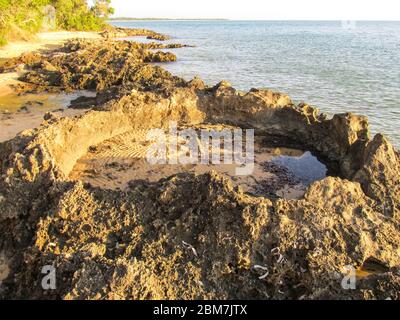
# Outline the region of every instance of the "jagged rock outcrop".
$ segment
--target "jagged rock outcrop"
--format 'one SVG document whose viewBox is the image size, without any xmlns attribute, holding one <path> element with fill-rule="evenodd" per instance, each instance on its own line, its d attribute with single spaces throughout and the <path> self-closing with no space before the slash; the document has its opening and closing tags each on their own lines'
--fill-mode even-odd
<svg viewBox="0 0 400 320">
<path fill-rule="evenodd" d="M 147 38 L 148 39 L 163 41 L 171 39 L 171 37 L 167 35 L 161 34 L 151 30 L 145 29 L 136 29 L 117 27 L 109 27 L 108 29 L 101 33 L 102 36 L 107 39 L 119 38 L 132 37 L 143 36 Z"/>
<path fill-rule="evenodd" d="M 24 64 L 33 64 L 38 63 L 42 60 L 42 55 L 38 53 L 33 53 L 27 52 L 29 53 L 25 53 L 18 57 L 7 59 L 1 59 L 0 62 L 0 73 L 10 72 L 15 70 L 19 65 Z"/>
<path fill-rule="evenodd" d="M 354 180 L 360 182 L 366 195 L 377 201 L 380 207 L 381 212 L 399 221 L 399 213 L 400 185 L 398 177 L 400 170 L 399 154 L 385 137 L 381 134 L 377 134 L 372 141 L 368 143 L 366 148 L 361 152 L 363 164 L 354 176 Z"/>
<path fill-rule="evenodd" d="M 156 66 L 144 63 L 157 62 L 175 61 L 176 57 L 173 53 L 159 51 L 155 52 L 146 49 L 146 45 L 126 41 L 122 42 L 107 41 L 100 43 L 93 41 L 70 41 L 55 54 L 43 56 L 40 63 L 27 64 L 28 71 L 20 79 L 39 88 L 58 87 L 63 90 L 69 90 L 84 89 L 102 91 L 112 87 L 134 82 L 140 88 L 150 84 L 156 87 L 157 83 L 170 81 L 172 86 L 178 85 L 182 80 L 173 76 L 168 72 Z"/>
<path fill-rule="evenodd" d="M 39 63 L 27 64 L 30 69 L 23 79 L 42 87 L 93 88 L 100 90 L 95 109 L 75 118 L 57 118 L 48 113 L 41 127 L 26 131 L 10 141 L 0 144 L 0 252 L 5 258 L 9 273 L 0 286 L 0 296 L 6 298 L 119 299 L 316 299 L 320 298 L 373 299 L 399 298 L 400 235 L 399 230 L 399 185 L 400 161 L 398 153 L 382 135 L 377 135 L 370 141 L 367 118 L 351 114 L 339 114 L 330 119 L 307 104 L 295 105 L 287 95 L 257 88 L 243 94 L 224 81 L 210 88 L 199 77 L 187 82 L 145 62 L 157 59 L 137 44 L 106 42 L 97 44 L 84 41 L 67 43 L 60 54 L 42 57 Z M 180 174 L 152 183 L 133 179 L 126 190 L 106 190 L 70 180 L 68 176 L 76 161 L 98 143 L 133 129 L 166 128 L 171 120 L 187 126 L 206 122 L 230 124 L 244 128 L 255 128 L 257 137 L 263 138 L 265 143 L 292 146 L 314 151 L 331 166 L 335 175 L 311 184 L 301 200 L 271 199 L 245 194 L 228 180 L 213 172 L 201 175 Z M 357 289 L 345 291 L 341 286 L 343 268 L 348 265 L 360 270 L 371 258 L 382 267 L 357 280 Z M 40 267 L 51 264 L 57 269 L 57 290 L 42 291 Z"/>
</svg>

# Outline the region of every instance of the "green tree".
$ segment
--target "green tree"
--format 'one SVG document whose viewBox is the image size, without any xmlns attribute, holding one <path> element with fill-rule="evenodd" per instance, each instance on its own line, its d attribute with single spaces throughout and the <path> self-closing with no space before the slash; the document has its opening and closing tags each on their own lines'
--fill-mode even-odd
<svg viewBox="0 0 400 320">
<path fill-rule="evenodd" d="M 37 32 L 41 28 L 43 15 L 41 10 L 45 5 L 49 3 L 49 0 L 0 0 L 0 45 L 5 44 L 8 39 L 27 39 L 30 34 Z"/>
<path fill-rule="evenodd" d="M 95 15 L 94 11 L 90 8 L 85 0 L 52 0 L 52 4 L 53 4 L 57 11 L 57 23 L 58 27 L 63 29 L 70 30 L 88 31 L 89 30 L 97 31 L 104 27 L 104 23 L 103 19 L 99 16 Z"/>
<path fill-rule="evenodd" d="M 93 7 L 89 7 L 86 0 L 0 0 L 0 45 L 4 45 L 8 40 L 29 39 L 29 35 L 33 34 L 41 29 L 43 23 L 44 7 L 49 4 L 55 7 L 56 11 L 56 23 L 58 28 L 66 30 L 98 31 L 105 27 L 107 17 L 114 12 L 110 5 L 110 0 L 99 0 L 95 1 Z"/>
<path fill-rule="evenodd" d="M 93 12 L 94 12 L 95 16 L 100 17 L 104 19 L 106 19 L 111 15 L 114 13 L 114 8 L 111 7 L 111 0 L 95 0 L 94 5 L 92 8 Z"/>
</svg>

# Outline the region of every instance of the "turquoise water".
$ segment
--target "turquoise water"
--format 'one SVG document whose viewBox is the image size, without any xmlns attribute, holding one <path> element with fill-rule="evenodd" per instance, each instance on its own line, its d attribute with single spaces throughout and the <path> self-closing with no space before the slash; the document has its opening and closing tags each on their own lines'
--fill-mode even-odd
<svg viewBox="0 0 400 320">
<path fill-rule="evenodd" d="M 358 22 L 350 28 L 343 27 L 341 22 L 223 21 L 134 21 L 130 22 L 113 22 L 116 26 L 146 28 L 170 35 L 174 38 L 170 41 L 195 45 L 196 47 L 171 50 L 177 54 L 178 61 L 163 66 L 171 72 L 188 80 L 197 74 L 209 84 L 214 84 L 225 78 L 239 89 L 247 90 L 253 87 L 266 88 L 288 93 L 295 102 L 304 101 L 318 108 L 329 115 L 348 111 L 369 116 L 372 133 L 384 132 L 396 146 L 400 148 L 400 134 L 398 128 L 400 117 L 400 22 Z"/>
</svg>

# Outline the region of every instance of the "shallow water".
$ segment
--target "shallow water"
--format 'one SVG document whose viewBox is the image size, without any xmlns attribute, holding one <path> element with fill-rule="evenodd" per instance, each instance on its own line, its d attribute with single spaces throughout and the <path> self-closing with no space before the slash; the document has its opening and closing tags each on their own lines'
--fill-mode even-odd
<svg viewBox="0 0 400 320">
<path fill-rule="evenodd" d="M 52 93 L 26 94 L 18 95 L 14 93 L 2 96 L 0 96 L 0 112 L 7 112 L 11 113 L 27 111 L 33 111 L 37 110 L 46 111 L 50 111 L 60 109 L 65 109 L 70 105 L 71 101 L 81 96 L 94 96 L 97 94 L 95 92 L 85 91 L 77 91 L 69 93 Z"/>
<path fill-rule="evenodd" d="M 306 185 L 318 180 L 325 178 L 327 174 L 327 167 L 308 151 L 302 154 L 301 156 L 283 155 L 278 156 L 273 159 L 272 162 L 278 165 L 286 168 L 302 181 Z"/>
<path fill-rule="evenodd" d="M 147 28 L 175 37 L 169 41 L 195 45 L 195 48 L 183 48 L 171 50 L 177 54 L 179 61 L 163 65 L 170 71 L 187 79 L 199 74 L 208 84 L 214 84 L 225 78 L 239 89 L 247 90 L 253 87 L 267 88 L 288 93 L 297 102 L 304 101 L 318 107 L 324 112 L 329 114 L 351 112 L 368 115 L 373 133 L 380 132 L 387 134 L 396 146 L 400 148 L 400 134 L 398 128 L 400 117 L 400 22 L 357 22 L 354 29 L 343 28 L 341 22 L 238 21 L 132 21 L 128 22 L 111 22 L 117 26 Z"/>
<path fill-rule="evenodd" d="M 0 96 L 0 142 L 1 142 L 11 139 L 22 131 L 37 127 L 42 123 L 44 114 L 49 111 L 61 116 L 72 117 L 87 111 L 82 109 L 78 110 L 68 108 L 72 100 L 73 100 L 81 96 L 94 96 L 95 92 L 83 91 L 76 91 L 71 93 L 62 93 L 58 94 L 52 93 L 28 94 L 18 95 L 14 93 L 6 95 Z"/>
<path fill-rule="evenodd" d="M 234 186 L 240 186 L 243 191 L 251 195 L 276 198 L 299 199 L 303 196 L 309 184 L 325 177 L 326 171 L 320 171 L 326 167 L 308 152 L 285 148 L 266 148 L 256 143 L 254 169 L 249 175 L 238 175 L 236 169 L 241 166 L 235 163 L 225 164 L 206 164 L 202 163 L 188 164 L 152 164 L 147 161 L 146 156 L 149 144 L 146 136 L 147 130 L 133 130 L 114 137 L 90 148 L 88 153 L 78 160 L 70 174 L 70 180 L 80 180 L 91 185 L 108 189 L 126 189 L 130 184 L 134 185 L 140 181 L 155 182 L 174 175 L 183 173 L 204 174 L 212 170 L 231 180 Z M 219 151 L 221 155 L 225 153 L 224 144 Z"/>
</svg>

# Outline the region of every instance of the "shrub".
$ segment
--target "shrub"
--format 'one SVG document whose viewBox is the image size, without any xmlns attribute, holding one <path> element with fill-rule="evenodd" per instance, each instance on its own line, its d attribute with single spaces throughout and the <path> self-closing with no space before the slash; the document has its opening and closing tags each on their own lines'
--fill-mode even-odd
<svg viewBox="0 0 400 320">
<path fill-rule="evenodd" d="M 103 28 L 105 24 L 105 20 L 100 16 L 95 14 L 95 11 L 90 8 L 85 0 L 54 0 L 52 2 L 55 7 L 57 11 L 57 24 L 59 28 L 67 30 L 73 30 L 86 31 L 91 30 L 95 31 L 99 30 Z"/>
<path fill-rule="evenodd" d="M 56 8 L 56 22 L 57 28 L 66 30 L 89 31 L 98 31 L 104 28 L 106 25 L 105 21 L 109 14 L 113 12 L 109 0 L 98 0 L 94 2 L 94 6 L 90 8 L 85 0 L 0 0 L 0 46 L 6 44 L 7 40 L 17 40 L 29 38 L 29 35 L 36 33 L 41 29 L 43 20 L 43 14 L 42 10 L 45 6 L 50 4 Z"/>
</svg>

